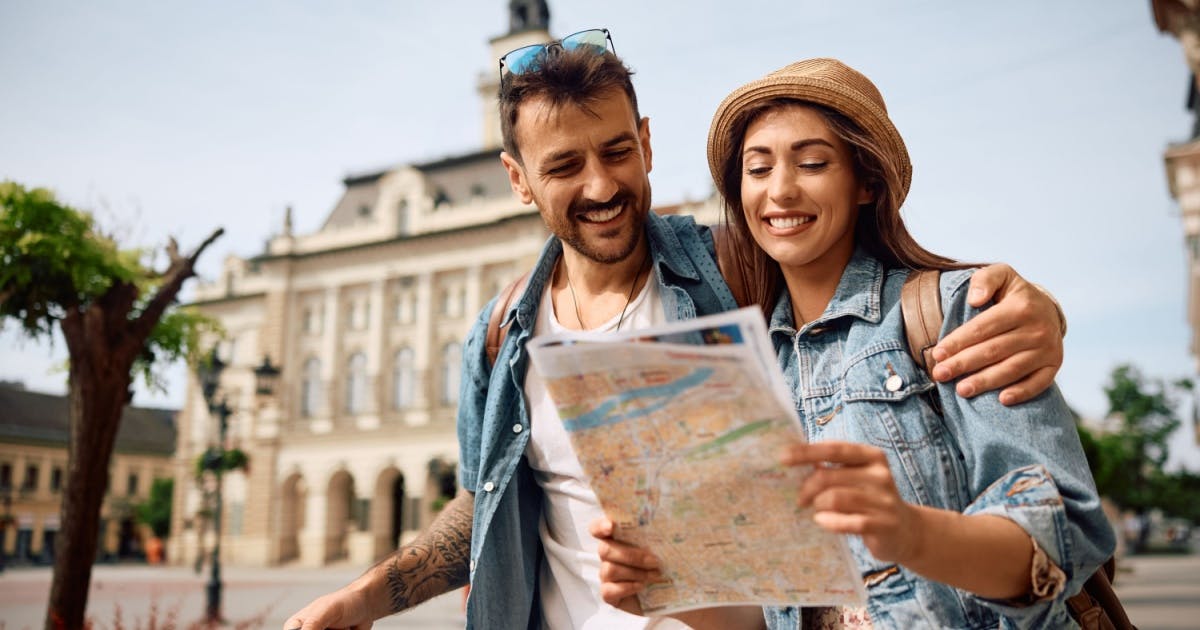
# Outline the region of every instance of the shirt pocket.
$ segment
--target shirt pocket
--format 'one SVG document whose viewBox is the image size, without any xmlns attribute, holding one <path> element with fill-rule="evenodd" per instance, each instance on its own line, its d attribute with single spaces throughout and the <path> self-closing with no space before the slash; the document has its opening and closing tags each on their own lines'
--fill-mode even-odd
<svg viewBox="0 0 1200 630">
<path fill-rule="evenodd" d="M 961 484 L 960 458 L 942 418 L 930 405 L 929 395 L 936 396 L 935 385 L 924 371 L 914 363 L 902 343 L 892 342 L 879 345 L 858 354 L 847 364 L 842 395 L 844 410 L 840 432 L 847 440 L 876 446 L 885 451 L 898 490 L 906 502 L 955 509 L 962 501 L 957 489 Z"/>
</svg>

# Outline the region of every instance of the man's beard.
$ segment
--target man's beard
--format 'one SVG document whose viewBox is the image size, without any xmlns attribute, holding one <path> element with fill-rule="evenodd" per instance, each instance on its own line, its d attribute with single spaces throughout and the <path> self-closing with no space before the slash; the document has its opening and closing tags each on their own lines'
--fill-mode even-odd
<svg viewBox="0 0 1200 630">
<path fill-rule="evenodd" d="M 644 231 L 646 217 L 649 211 L 650 199 L 648 189 L 643 199 L 643 204 L 636 206 L 638 197 L 628 190 L 623 189 L 607 202 L 600 203 L 589 200 L 578 200 L 572 203 L 565 218 L 556 220 L 549 226 L 559 239 L 586 258 L 601 264 L 613 264 L 624 260 L 634 252 Z M 631 225 L 632 229 L 627 241 L 621 244 L 616 251 L 605 251 L 590 245 L 578 228 L 578 223 L 585 223 L 576 217 L 585 212 L 616 209 L 623 206 L 624 213 L 633 213 Z"/>
</svg>

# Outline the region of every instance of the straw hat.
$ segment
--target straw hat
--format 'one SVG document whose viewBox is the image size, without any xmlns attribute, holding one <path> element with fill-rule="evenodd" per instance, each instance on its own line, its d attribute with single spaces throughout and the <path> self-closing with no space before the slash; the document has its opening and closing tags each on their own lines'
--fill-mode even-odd
<svg viewBox="0 0 1200 630">
<path fill-rule="evenodd" d="M 824 105 L 847 116 L 866 132 L 879 141 L 886 155 L 892 159 L 900 171 L 902 186 L 900 201 L 907 195 L 911 180 L 912 167 L 904 142 L 889 118 L 883 98 L 873 83 L 865 76 L 836 59 L 817 58 L 796 62 L 740 87 L 727 96 L 717 109 L 712 121 L 708 138 L 708 162 L 715 182 L 721 187 L 721 156 L 728 152 L 731 144 L 742 140 L 732 137 L 732 124 L 740 113 L 757 104 L 777 98 L 792 98 Z"/>
</svg>

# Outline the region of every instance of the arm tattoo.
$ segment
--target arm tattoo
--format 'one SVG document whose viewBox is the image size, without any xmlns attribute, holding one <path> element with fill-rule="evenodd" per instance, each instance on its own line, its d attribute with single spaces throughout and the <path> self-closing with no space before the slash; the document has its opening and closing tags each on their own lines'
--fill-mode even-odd
<svg viewBox="0 0 1200 630">
<path fill-rule="evenodd" d="M 393 613 L 407 609 L 435 596 L 465 585 L 469 579 L 469 557 L 473 516 L 473 497 L 464 493 L 448 504 L 433 524 L 412 543 L 400 549 L 385 561 L 388 590 Z"/>
</svg>

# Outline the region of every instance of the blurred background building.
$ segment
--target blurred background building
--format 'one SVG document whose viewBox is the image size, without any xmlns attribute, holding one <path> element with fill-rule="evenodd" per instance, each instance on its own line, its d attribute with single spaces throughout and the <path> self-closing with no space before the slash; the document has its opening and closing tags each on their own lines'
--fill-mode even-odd
<svg viewBox="0 0 1200 630">
<path fill-rule="evenodd" d="M 61 504 L 68 456 L 68 400 L 66 396 L 32 392 L 15 383 L 0 383 L 0 552 L 7 564 L 48 564 L 53 562 L 55 537 L 60 525 Z M 152 533 L 136 522 L 133 511 L 134 506 L 147 499 L 153 480 L 171 477 L 176 437 L 175 410 L 126 407 L 121 418 L 110 470 L 109 484 L 100 516 L 98 561 L 145 559 L 146 541 Z"/>
<path fill-rule="evenodd" d="M 1152 0 L 1153 15 L 1158 29 L 1179 39 L 1191 75 L 1186 86 L 1186 105 L 1194 117 L 1188 140 L 1171 144 L 1164 153 L 1165 164 L 1170 192 L 1179 204 L 1186 249 L 1188 294 L 1187 303 L 1187 316 L 1192 332 L 1190 352 L 1197 361 L 1196 371 L 1200 372 L 1200 0 Z M 1195 443 L 1200 445 L 1200 419 L 1193 404 L 1192 426 Z"/>
<path fill-rule="evenodd" d="M 515 200 L 498 157 L 501 141 L 496 102 L 499 83 L 496 60 L 506 52 L 528 44 L 551 41 L 545 0 L 509 2 L 509 31 L 491 40 L 490 56 L 477 81 L 484 127 L 480 151 L 345 177 L 343 195 L 317 232 L 294 235 L 290 213 L 259 256 L 226 259 L 220 279 L 197 289 L 193 304 L 222 323 L 227 335 L 219 347 L 219 358 L 227 364 L 220 382 L 231 408 L 228 446 L 246 452 L 249 471 L 225 475 L 222 555 L 233 565 L 273 565 L 294 562 L 313 567 L 345 559 L 360 565 L 384 557 L 426 525 L 456 490 L 456 416 L 463 340 L 481 309 L 498 291 L 532 266 L 548 235 L 536 208 Z M 216 439 L 218 422 L 209 412 L 193 374 L 180 422 L 170 559 L 190 564 L 212 544 L 204 524 L 205 490 L 196 479 L 196 460 Z M 268 358 L 282 370 L 277 389 L 268 397 L 256 395 L 253 369 Z M 659 212 L 702 212 L 711 222 L 717 206 L 711 201 L 655 209 Z"/>
</svg>

